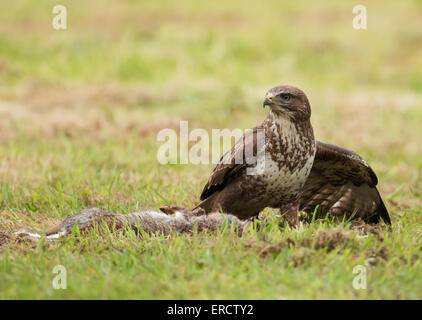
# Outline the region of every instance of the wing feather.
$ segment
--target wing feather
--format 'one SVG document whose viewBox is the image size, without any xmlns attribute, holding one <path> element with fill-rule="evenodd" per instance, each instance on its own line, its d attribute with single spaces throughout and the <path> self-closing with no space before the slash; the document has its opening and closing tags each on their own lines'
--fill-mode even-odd
<svg viewBox="0 0 422 320">
<path fill-rule="evenodd" d="M 234 146 L 223 155 L 217 165 L 211 173 L 209 178 L 201 194 L 200 199 L 203 200 L 207 199 L 217 191 L 222 190 L 231 178 L 240 170 L 245 167 L 254 164 L 245 158 L 245 150 L 252 150 L 248 148 L 252 148 L 254 157 L 257 151 L 256 149 L 257 141 L 257 133 L 258 129 L 262 129 L 262 125 L 247 131 L 234 145 Z"/>
<path fill-rule="evenodd" d="M 312 170 L 299 197 L 299 210 L 313 214 L 317 206 L 323 214 L 329 212 L 336 216 L 341 216 L 354 213 L 365 221 L 377 223 L 381 217 L 387 224 L 391 224 L 388 212 L 376 187 L 378 180 L 376 175 L 370 166 L 357 154 L 351 151 L 333 145 L 317 142 L 317 151 Z"/>
</svg>

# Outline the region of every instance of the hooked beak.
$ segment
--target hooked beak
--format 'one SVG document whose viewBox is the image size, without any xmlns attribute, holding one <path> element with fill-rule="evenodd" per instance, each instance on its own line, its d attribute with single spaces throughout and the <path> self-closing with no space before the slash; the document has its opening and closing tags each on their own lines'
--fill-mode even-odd
<svg viewBox="0 0 422 320">
<path fill-rule="evenodd" d="M 272 103 L 273 99 L 273 96 L 270 92 L 265 98 L 264 102 L 263 103 L 263 108 L 265 108 L 265 106 L 269 105 L 269 107 Z"/>
</svg>

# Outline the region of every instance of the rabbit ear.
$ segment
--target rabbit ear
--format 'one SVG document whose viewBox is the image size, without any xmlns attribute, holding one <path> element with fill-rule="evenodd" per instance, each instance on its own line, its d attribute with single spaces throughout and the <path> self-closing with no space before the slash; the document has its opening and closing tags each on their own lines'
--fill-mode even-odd
<svg viewBox="0 0 422 320">
<path fill-rule="evenodd" d="M 166 213 L 164 214 L 170 215 L 174 214 L 178 211 L 186 211 L 186 209 L 178 206 L 170 205 L 172 206 L 162 206 L 159 208 L 161 212 Z"/>
<path fill-rule="evenodd" d="M 173 211 L 170 206 L 162 206 L 158 209 L 160 209 L 160 211 L 168 215 L 172 214 L 174 213 L 174 209 Z"/>
</svg>

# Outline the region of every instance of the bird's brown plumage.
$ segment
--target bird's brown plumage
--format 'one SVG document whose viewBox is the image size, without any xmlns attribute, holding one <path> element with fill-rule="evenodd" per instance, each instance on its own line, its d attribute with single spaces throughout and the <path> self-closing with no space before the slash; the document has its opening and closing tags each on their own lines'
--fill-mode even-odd
<svg viewBox="0 0 422 320">
<path fill-rule="evenodd" d="M 313 166 L 310 174 L 300 194 L 298 202 L 298 209 L 312 215 L 316 212 L 320 216 L 329 213 L 334 216 L 342 218 L 343 216 L 360 218 L 371 223 L 378 223 L 381 217 L 386 224 L 391 224 L 388 212 L 384 204 L 376 187 L 378 180 L 376 175 L 370 166 L 357 154 L 351 151 L 329 144 L 317 142 L 317 150 Z"/>
<path fill-rule="evenodd" d="M 311 113 L 309 102 L 305 94 L 299 89 L 289 86 L 280 86 L 272 89 L 267 93 L 264 104 L 270 106 L 270 113 L 260 126 L 248 131 L 221 159 L 211 174 L 200 197 L 202 201 L 197 207 L 203 208 L 207 213 L 221 210 L 223 212 L 233 214 L 242 218 L 249 218 L 257 215 L 266 207 L 280 208 L 284 205 L 294 200 L 303 186 L 310 171 L 315 153 L 315 141 L 312 127 L 309 120 Z M 246 171 L 254 167 L 260 173 L 253 175 Z M 258 142 L 260 133 L 264 137 L 261 146 Z M 250 158 L 246 158 L 247 150 L 253 150 Z"/>
<path fill-rule="evenodd" d="M 378 180 L 374 172 L 364 160 L 354 152 L 336 146 L 314 141 L 310 120 L 310 106 L 306 95 L 299 89 L 288 86 L 279 86 L 268 91 L 263 105 L 270 105 L 271 111 L 268 117 L 261 125 L 246 133 L 222 158 L 211 174 L 199 198 L 203 201 L 195 208 L 203 208 L 207 213 L 221 210 L 243 218 L 255 216 L 266 207 L 280 208 L 286 215 L 291 224 L 297 224 L 297 211 L 303 211 L 312 215 L 317 211 L 319 216 L 329 213 L 337 217 L 359 217 L 368 222 L 378 223 L 381 217 L 387 224 L 391 224 L 388 212 L 376 187 Z M 248 177 L 245 172 L 247 168 L 257 164 L 245 161 L 239 164 L 234 160 L 242 157 L 247 147 L 253 146 L 254 156 L 257 155 L 257 132 L 260 128 L 265 131 L 266 145 L 265 152 L 269 154 L 269 165 L 275 167 L 256 177 Z M 284 100 L 291 96 L 294 103 L 286 104 Z M 276 181 L 271 177 L 276 175 Z M 283 185 L 290 186 L 283 189 Z"/>
<path fill-rule="evenodd" d="M 254 151 L 253 155 L 256 155 L 257 135 L 258 130 L 263 128 L 263 125 L 256 127 L 249 131 L 236 142 L 233 148 L 225 153 L 221 158 L 219 162 L 210 175 L 209 179 L 204 187 L 200 197 L 201 200 L 204 200 L 210 196 L 215 192 L 224 188 L 231 177 L 234 177 L 239 171 L 247 166 L 249 162 L 245 158 L 245 151 L 248 147 L 248 145 L 252 145 L 251 147 Z M 240 158 L 244 160 L 240 163 L 236 163 L 236 159 Z"/>
</svg>

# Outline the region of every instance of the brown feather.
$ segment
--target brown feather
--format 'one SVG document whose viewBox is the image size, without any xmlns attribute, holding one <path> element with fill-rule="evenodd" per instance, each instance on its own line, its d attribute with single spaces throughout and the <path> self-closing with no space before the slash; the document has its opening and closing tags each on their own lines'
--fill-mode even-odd
<svg viewBox="0 0 422 320">
<path fill-rule="evenodd" d="M 208 181 L 204 187 L 199 200 L 204 200 L 209 197 L 215 192 L 223 189 L 229 179 L 244 167 L 252 164 L 246 162 L 245 155 L 245 150 L 250 146 L 248 145 L 253 144 L 253 152 L 256 156 L 257 132 L 258 129 L 262 129 L 262 125 L 254 128 L 246 132 L 235 144 L 232 148 L 223 155 L 217 165 L 211 173 Z M 242 163 L 238 164 L 236 163 L 236 159 L 242 159 Z"/>
<path fill-rule="evenodd" d="M 378 222 L 380 217 L 388 224 L 391 224 L 388 212 L 384 204 L 376 187 L 378 180 L 374 172 L 370 167 L 360 156 L 353 152 L 333 145 L 317 142 L 317 151 L 312 170 L 304 187 L 303 188 L 299 198 L 299 210 L 313 214 L 316 208 L 319 207 L 321 213 L 325 213 L 329 212 L 333 215 L 342 217 L 345 213 L 350 216 L 352 213 L 366 221 L 371 222 Z"/>
</svg>

